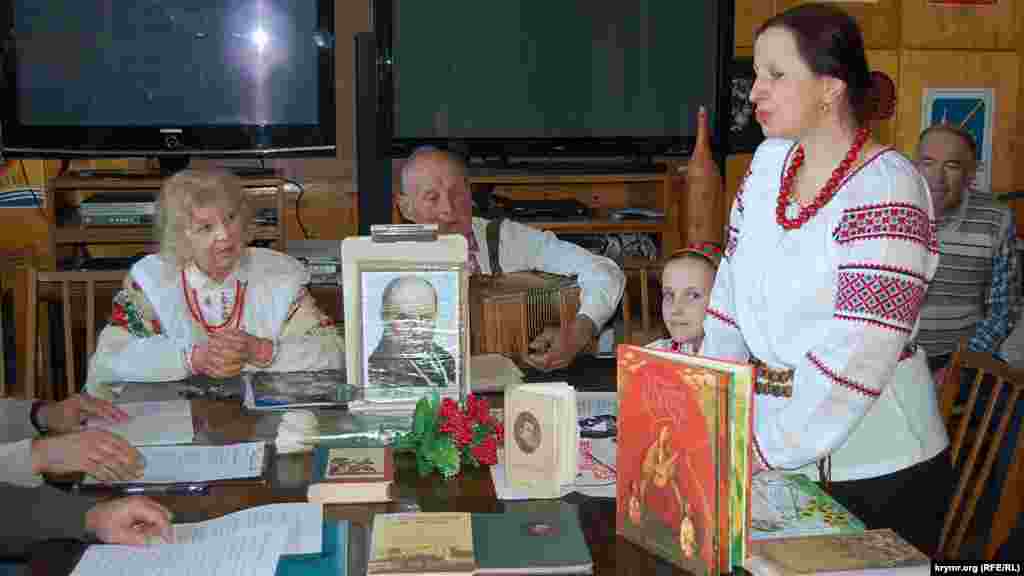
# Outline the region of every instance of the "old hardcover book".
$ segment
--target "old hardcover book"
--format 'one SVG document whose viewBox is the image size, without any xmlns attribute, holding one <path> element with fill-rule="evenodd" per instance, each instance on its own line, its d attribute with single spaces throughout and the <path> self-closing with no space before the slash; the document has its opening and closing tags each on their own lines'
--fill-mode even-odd
<svg viewBox="0 0 1024 576">
<path fill-rule="evenodd" d="M 750 475 L 749 464 L 749 438 L 753 374 L 751 366 L 686 355 L 667 353 L 630 346 L 620 346 L 618 356 L 619 409 L 618 436 L 617 533 L 692 573 L 716 575 L 743 563 L 748 536 Z"/>
<path fill-rule="evenodd" d="M 853 534 L 806 536 L 758 541 L 751 543 L 751 556 L 746 563 L 747 570 L 758 576 L 799 576 L 813 574 L 854 571 L 860 574 L 885 573 L 894 574 L 930 574 L 930 559 L 890 529 L 879 529 Z"/>
<path fill-rule="evenodd" d="M 524 384 L 505 390 L 505 428 L 504 464 L 507 485 L 529 492 L 531 498 L 559 498 L 562 484 L 571 484 L 576 476 L 579 432 L 577 424 L 575 390 L 564 382 L 553 383 Z"/>
<path fill-rule="evenodd" d="M 394 470 L 392 453 L 390 447 L 340 447 L 318 446 L 314 451 L 313 481 L 307 491 L 307 499 L 311 502 L 326 503 L 353 503 L 384 502 L 390 500 L 394 477 Z"/>
<path fill-rule="evenodd" d="M 560 501 L 541 501 L 506 507 L 505 512 L 476 514 L 472 515 L 474 549 L 478 566 L 476 575 L 523 574 L 591 574 L 593 563 L 579 520 L 577 506 Z"/>
<path fill-rule="evenodd" d="M 337 369 L 317 371 L 283 372 L 246 372 L 242 374 L 244 399 L 243 404 L 249 410 L 283 410 L 301 408 L 326 407 L 340 407 L 346 405 L 347 391 L 343 373 Z"/>
<path fill-rule="evenodd" d="M 418 513 L 375 514 L 371 533 L 370 556 L 366 572 L 368 576 L 395 576 L 414 575 L 432 576 L 473 575 L 476 569 L 473 542 L 471 515 L 467 513 Z"/>
</svg>

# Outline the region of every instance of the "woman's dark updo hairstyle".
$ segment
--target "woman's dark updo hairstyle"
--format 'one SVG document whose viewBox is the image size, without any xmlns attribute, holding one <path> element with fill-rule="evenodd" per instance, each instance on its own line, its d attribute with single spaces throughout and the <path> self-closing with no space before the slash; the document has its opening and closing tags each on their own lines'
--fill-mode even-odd
<svg viewBox="0 0 1024 576">
<path fill-rule="evenodd" d="M 866 61 L 863 39 L 856 21 L 843 10 L 827 4 L 812 3 L 800 5 L 773 16 L 758 28 L 757 37 L 770 28 L 784 28 L 794 35 L 798 52 L 811 71 L 818 75 L 834 77 L 845 82 L 848 102 L 854 119 L 858 127 L 877 117 L 873 80 Z"/>
</svg>

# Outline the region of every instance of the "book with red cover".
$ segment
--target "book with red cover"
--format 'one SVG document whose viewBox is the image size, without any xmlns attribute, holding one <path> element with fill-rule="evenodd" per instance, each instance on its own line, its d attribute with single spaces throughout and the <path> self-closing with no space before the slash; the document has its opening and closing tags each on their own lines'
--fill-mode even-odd
<svg viewBox="0 0 1024 576">
<path fill-rule="evenodd" d="M 732 565 L 743 562 L 749 527 L 749 430 L 753 371 L 750 366 L 711 359 L 651 350 L 628 345 L 618 348 L 619 419 L 618 430 L 617 534 L 694 574 L 714 576 L 732 570 Z"/>
</svg>

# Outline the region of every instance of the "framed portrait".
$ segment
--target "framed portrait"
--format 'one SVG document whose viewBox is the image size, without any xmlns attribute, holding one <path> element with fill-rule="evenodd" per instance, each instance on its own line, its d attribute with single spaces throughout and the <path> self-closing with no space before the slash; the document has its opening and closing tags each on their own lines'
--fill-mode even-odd
<svg viewBox="0 0 1024 576">
<path fill-rule="evenodd" d="M 732 61 L 730 68 L 730 107 L 728 111 L 729 130 L 727 135 L 728 149 L 729 153 L 752 153 L 765 138 L 760 125 L 754 116 L 754 105 L 750 102 L 749 98 L 754 82 L 753 58 L 737 58 Z"/>
<path fill-rule="evenodd" d="M 353 409 L 396 411 L 402 403 L 411 408 L 419 398 L 437 391 L 442 397 L 465 398 L 469 383 L 467 246 L 463 236 L 443 236 L 437 240 L 381 243 L 366 237 L 348 238 L 342 244 L 343 291 L 345 302 L 346 375 L 349 384 L 360 391 L 349 406 Z"/>
<path fill-rule="evenodd" d="M 926 88 L 923 97 L 921 131 L 934 124 L 945 123 L 963 129 L 972 135 L 976 144 L 977 171 L 972 179 L 971 187 L 976 190 L 991 190 L 992 140 L 992 127 L 995 103 L 994 90 L 990 88 Z"/>
</svg>

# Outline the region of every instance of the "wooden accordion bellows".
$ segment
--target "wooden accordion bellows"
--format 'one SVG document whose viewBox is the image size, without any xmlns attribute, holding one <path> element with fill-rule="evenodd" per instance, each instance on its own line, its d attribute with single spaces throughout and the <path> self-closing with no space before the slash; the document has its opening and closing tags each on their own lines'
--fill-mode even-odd
<svg viewBox="0 0 1024 576">
<path fill-rule="evenodd" d="M 517 272 L 491 276 L 472 276 L 470 283 L 470 306 L 471 354 L 500 353 L 518 361 L 527 353 L 529 343 L 548 326 L 564 327 L 573 322 L 580 306 L 580 289 L 575 278 L 539 272 Z"/>
</svg>

